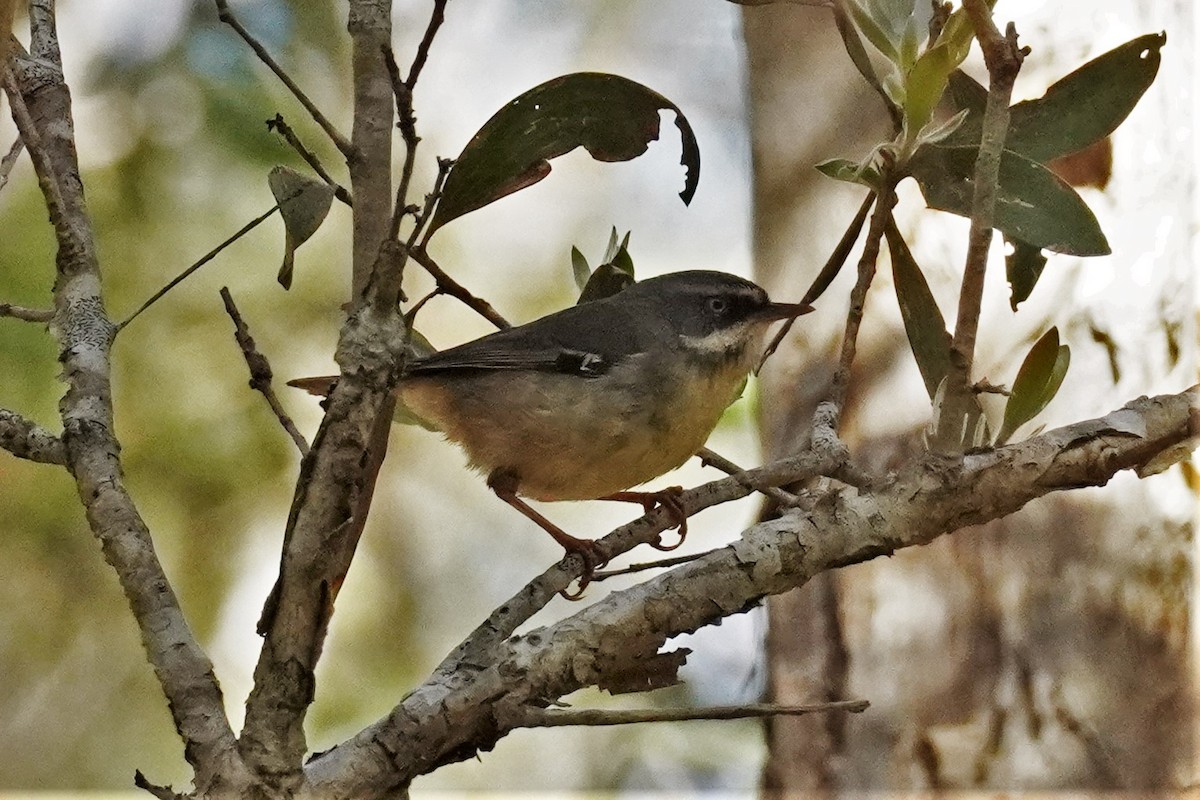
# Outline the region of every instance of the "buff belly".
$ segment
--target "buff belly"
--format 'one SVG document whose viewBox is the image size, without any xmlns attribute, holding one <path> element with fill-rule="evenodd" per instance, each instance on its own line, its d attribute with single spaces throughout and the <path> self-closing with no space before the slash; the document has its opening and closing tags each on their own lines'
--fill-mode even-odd
<svg viewBox="0 0 1200 800">
<path fill-rule="evenodd" d="M 681 465 L 701 447 L 744 381 L 748 365 L 734 360 L 696 380 L 676 370 L 653 369 L 655 391 L 650 395 L 632 390 L 652 367 L 634 358 L 617 365 L 609 373 L 591 379 L 545 372 L 479 371 L 405 378 L 400 385 L 401 399 L 410 409 L 464 448 L 472 465 L 487 474 L 500 469 L 516 475 L 518 493 L 536 500 L 592 500 L 645 482 Z"/>
</svg>

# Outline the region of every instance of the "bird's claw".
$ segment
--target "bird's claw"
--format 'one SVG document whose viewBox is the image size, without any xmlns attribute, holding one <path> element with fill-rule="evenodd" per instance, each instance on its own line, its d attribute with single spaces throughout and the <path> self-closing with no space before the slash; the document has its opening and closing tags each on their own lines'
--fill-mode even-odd
<svg viewBox="0 0 1200 800">
<path fill-rule="evenodd" d="M 672 486 L 657 492 L 648 493 L 643 503 L 645 509 L 647 513 L 660 506 L 665 510 L 675 523 L 672 527 L 678 530 L 679 538 L 675 543 L 668 545 L 663 543 L 661 534 L 650 544 L 654 549 L 664 552 L 673 551 L 682 545 L 686 539 L 688 530 L 687 525 L 687 515 L 681 501 L 682 487 L 678 486 Z"/>
<path fill-rule="evenodd" d="M 567 549 L 564 560 L 572 555 L 578 555 L 583 563 L 583 568 L 578 577 L 578 589 L 573 592 L 569 590 L 569 586 L 558 592 L 565 600 L 576 601 L 582 598 L 585 590 L 592 580 L 596 570 L 605 566 L 609 562 L 609 557 L 600 543 L 595 540 L 583 539 L 577 539 Z"/>
</svg>

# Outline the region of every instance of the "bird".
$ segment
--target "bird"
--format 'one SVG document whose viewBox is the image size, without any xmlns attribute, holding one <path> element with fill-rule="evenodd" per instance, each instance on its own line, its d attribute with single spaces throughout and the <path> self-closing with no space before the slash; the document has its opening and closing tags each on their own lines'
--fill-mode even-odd
<svg viewBox="0 0 1200 800">
<path fill-rule="evenodd" d="M 739 395 L 761 354 L 764 335 L 772 323 L 813 311 L 808 304 L 772 302 L 763 288 L 741 277 L 719 271 L 687 270 L 641 280 L 612 295 L 570 307 L 519 326 L 497 332 L 407 363 L 397 383 L 398 399 L 407 412 L 460 446 L 497 496 L 548 532 L 569 554 L 580 554 L 584 565 L 577 592 L 562 591 L 571 600 L 581 596 L 593 573 L 609 560 L 598 541 L 571 536 L 525 501 L 611 500 L 640 503 L 646 511 L 662 505 L 672 516 L 681 536 L 672 549 L 686 536 L 686 516 L 679 502 L 680 486 L 648 493 L 630 490 L 683 464 L 703 446 L 725 410 Z M 289 384 L 327 395 L 333 378 L 306 378 Z"/>
</svg>

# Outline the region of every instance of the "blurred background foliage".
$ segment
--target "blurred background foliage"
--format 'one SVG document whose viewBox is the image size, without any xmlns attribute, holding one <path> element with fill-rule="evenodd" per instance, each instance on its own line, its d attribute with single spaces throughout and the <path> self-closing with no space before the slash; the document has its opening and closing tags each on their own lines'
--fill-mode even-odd
<svg viewBox="0 0 1200 800">
<path fill-rule="evenodd" d="M 650 16 L 634 1 L 581 6 L 560 0 L 455 0 L 416 94 L 421 156 L 414 185 L 423 193 L 434 173 L 434 156 L 454 156 L 494 110 L 519 93 L 557 74 L 581 70 L 613 71 L 651 86 L 682 107 L 699 134 L 704 162 L 700 192 L 689 211 L 679 203 L 678 133 L 671 124 L 646 156 L 628 164 L 602 165 L 577 153 L 558 160 L 550 180 L 447 227 L 433 252 L 456 277 L 516 322 L 573 302 L 570 245 L 598 256 L 612 226 L 629 231 L 640 275 L 704 266 L 749 274 L 747 144 L 736 6 L 680 0 L 658 4 Z M 282 225 L 273 217 L 180 286 L 123 331 L 114 351 L 116 420 L 129 483 L 189 618 L 212 656 L 236 723 L 259 645 L 253 626 L 272 578 L 299 458 L 260 397 L 253 393 L 216 291 L 227 284 L 279 379 L 328 372 L 349 280 L 349 211 L 336 203 L 328 221 L 298 255 L 295 287 L 286 294 L 273 280 L 282 252 Z M 345 165 L 292 98 L 203 0 L 64 0 L 59 25 L 89 208 L 94 220 L 110 315 L 120 321 L 165 282 L 273 203 L 265 179 L 273 165 L 306 166 L 264 123 L 278 112 L 343 182 Z M 0 561 L 7 570 L 0 592 L 0 733 L 8 744 L 0 761 L 0 789 L 130 788 L 135 767 L 160 783 L 186 783 L 181 749 L 118 586 L 91 536 L 69 480 L 61 471 L 0 455 Z M 309 719 L 309 746 L 325 749 L 385 712 L 486 613 L 560 555 L 552 542 L 496 502 L 454 449 L 424 431 L 397 428 L 371 523 L 339 603 Z M 756 724 L 739 722 L 673 733 L 666 729 L 518 733 L 482 760 L 444 770 L 420 785 L 468 788 L 681 787 L 750 788 L 761 756 Z M 344 4 L 247 0 L 233 9 L 343 132 L 351 128 Z M 28 159 L 23 157 L 0 196 L 0 300 L 36 307 L 49 306 L 55 247 Z M 0 319 L 0 403 L 58 431 L 56 348 L 41 326 Z M 697 640 L 690 685 L 660 693 L 659 702 L 732 702 L 758 695 L 752 657 L 756 625 L 745 617 Z M 444 298 L 422 312 L 421 329 L 441 348 L 487 332 L 488 325 Z M 578 535 L 596 536 L 629 517 L 629 510 L 574 503 L 550 512 Z M 734 407 L 714 446 L 748 463 L 757 457 L 745 400 Z M 407 64 L 430 11 L 426 2 L 397 2 L 395 18 L 397 60 Z M 733 533 L 754 507 L 709 511 L 693 528 L 697 550 Z M 284 390 L 284 400 L 308 434 L 320 418 L 315 402 Z M 693 464 L 674 484 L 713 477 Z M 414 272 L 407 281 L 411 297 L 430 287 Z M 6 118 L 0 136 L 6 147 L 16 133 Z M 591 694 L 580 702 L 617 702 Z"/>
</svg>

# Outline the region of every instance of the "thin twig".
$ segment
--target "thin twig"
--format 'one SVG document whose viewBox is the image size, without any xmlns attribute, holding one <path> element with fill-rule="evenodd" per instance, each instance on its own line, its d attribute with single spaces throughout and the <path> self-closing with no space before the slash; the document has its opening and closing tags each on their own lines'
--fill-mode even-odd
<svg viewBox="0 0 1200 800">
<path fill-rule="evenodd" d="M 513 326 L 493 308 L 487 301 L 475 296 L 446 273 L 422 247 L 411 251 L 411 257 L 433 277 L 440 292 L 455 298 L 489 321 L 499 329 L 507 329 Z"/>
<path fill-rule="evenodd" d="M 895 202 L 893 177 L 890 163 L 885 163 L 881 176 L 882 188 L 877 196 L 863 251 L 858 263 L 858 277 L 851 293 L 838 367 L 834 375 L 829 398 L 836 408 L 836 416 L 839 421 L 848 396 L 851 370 L 856 353 L 856 342 L 864 311 L 867 293 L 874 277 L 882 239 Z"/>
<path fill-rule="evenodd" d="M 354 149 L 348 139 L 340 133 L 291 77 L 272 57 L 261 43 L 251 35 L 232 12 L 226 0 L 215 0 L 219 20 L 229 25 L 246 43 L 266 66 L 271 69 L 323 130 L 342 154 L 349 159 L 354 156 Z"/>
<path fill-rule="evenodd" d="M 864 199 L 855 215 L 844 231 L 839 241 L 799 303 L 809 306 L 822 295 L 840 271 L 859 236 L 868 214 L 875 200 L 875 192 L 870 192 Z M 792 317 L 786 319 L 763 353 L 755 369 L 756 373 L 760 371 L 768 358 L 775 352 L 798 318 Z"/>
<path fill-rule="evenodd" d="M 445 8 L 449 0 L 434 0 L 434 6 L 431 17 L 421 42 L 418 46 L 414 59 L 405 82 L 410 91 L 414 88 L 427 59 L 434 38 L 444 19 Z"/>
<path fill-rule="evenodd" d="M 226 311 L 235 325 L 235 338 L 243 354 L 250 372 L 249 386 L 263 395 L 281 425 L 295 443 L 302 457 L 309 453 L 309 445 L 281 404 L 272 387 L 273 372 L 268 361 L 256 348 L 256 344 L 239 312 L 227 287 L 221 287 L 220 294 Z"/>
<path fill-rule="evenodd" d="M 268 130 L 278 132 L 284 139 L 318 175 L 328 185 L 334 189 L 334 196 L 348 207 L 353 207 L 353 199 L 351 193 L 334 179 L 326 169 L 318 157 L 302 143 L 294 130 L 287 124 L 282 115 L 277 113 L 273 119 L 267 121 Z"/>
<path fill-rule="evenodd" d="M 434 229 L 425 230 L 425 227 L 432 217 L 433 211 L 441 197 L 445 182 L 454 163 L 454 159 L 437 158 L 438 171 L 432 191 L 426 195 L 424 206 L 417 215 L 414 227 L 409 236 L 407 244 L 410 249 L 416 246 L 424 250 Z M 420 236 L 419 245 L 415 244 Z"/>
<path fill-rule="evenodd" d="M 19 306 L 8 303 L 0 303 L 0 317 L 8 317 L 28 322 L 45 323 L 50 321 L 53 317 L 55 312 L 51 309 L 38 309 Z"/>
<path fill-rule="evenodd" d="M 135 311 L 117 326 L 117 332 L 121 331 L 131 322 L 173 288 L 214 258 L 224 249 L 232 244 L 268 218 L 280 208 L 278 204 L 270 209 L 241 228 L 178 275 L 147 300 Z"/>
<path fill-rule="evenodd" d="M 704 447 L 696 453 L 702 464 L 713 467 L 735 477 L 745 472 L 745 469 L 723 456 L 708 448 Z M 777 487 L 766 487 L 757 491 L 781 506 L 790 507 L 798 505 L 800 501 L 798 497 Z"/>
<path fill-rule="evenodd" d="M 24 148 L 24 141 L 18 136 L 4 157 L 0 159 L 0 191 L 7 185 L 12 170 L 20 154 Z"/>
<path fill-rule="evenodd" d="M 592 577 L 592 582 L 599 582 L 606 579 L 623 575 L 634 574 L 655 569 L 664 569 L 693 561 L 706 556 L 713 552 L 712 550 L 703 552 L 672 557 L 649 562 L 639 562 L 631 564 L 623 568 L 596 571 Z"/>
<path fill-rule="evenodd" d="M 404 316 L 406 327 L 411 329 L 414 324 L 417 313 L 431 300 L 442 293 L 441 289 L 435 288 L 420 299 L 406 312 Z"/>
<path fill-rule="evenodd" d="M 17 457 L 39 463 L 66 465 L 66 451 L 61 438 L 17 413 L 6 409 L 0 409 L 0 448 Z"/>
<path fill-rule="evenodd" d="M 844 700 L 803 705 L 756 704 L 702 708 L 648 709 L 626 710 L 539 708 L 527 706 L 515 714 L 517 727 L 534 728 L 572 726 L 606 726 L 645 723 L 711 720 L 728 720 L 782 716 L 794 716 L 823 712 L 861 713 L 871 705 L 865 700 Z"/>
<path fill-rule="evenodd" d="M 415 217 L 420 208 L 408 204 L 407 196 L 415 164 L 417 147 L 420 141 L 415 128 L 416 123 L 412 101 L 412 89 L 402 78 L 393 52 L 390 46 L 384 46 L 383 53 L 394 95 L 398 121 L 397 125 L 405 145 L 405 156 L 396 193 L 388 235 L 393 239 L 398 239 L 402 218 L 411 212 Z"/>
</svg>

